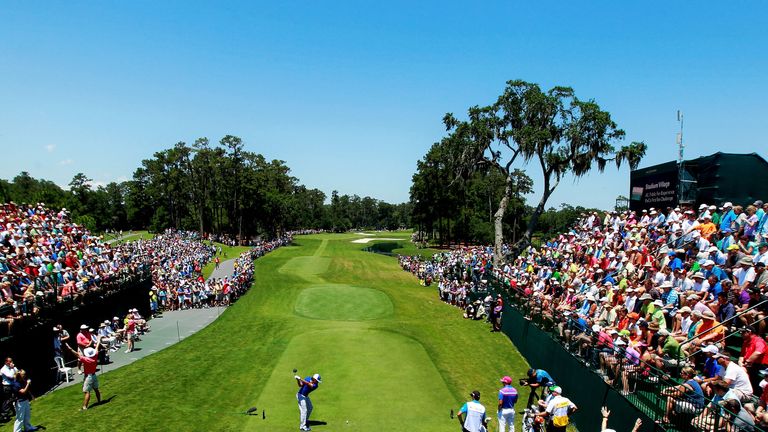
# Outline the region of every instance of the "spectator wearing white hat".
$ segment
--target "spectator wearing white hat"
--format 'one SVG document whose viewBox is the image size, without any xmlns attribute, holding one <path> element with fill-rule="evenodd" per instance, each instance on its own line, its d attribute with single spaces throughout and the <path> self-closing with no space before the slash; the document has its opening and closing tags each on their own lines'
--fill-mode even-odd
<svg viewBox="0 0 768 432">
<path fill-rule="evenodd" d="M 729 356 L 724 354 L 718 354 L 714 356 L 717 361 L 725 370 L 723 377 L 723 379 L 731 390 L 739 396 L 740 401 L 745 402 L 753 393 L 753 389 L 746 370 L 731 360 Z"/>
<path fill-rule="evenodd" d="M 89 331 L 89 327 L 85 324 L 81 324 L 80 330 L 76 336 L 76 341 L 78 348 L 78 353 L 83 353 L 84 349 L 89 347 L 93 344 L 93 340 L 92 335 Z M 78 373 L 82 375 L 82 364 L 78 362 Z"/>
<path fill-rule="evenodd" d="M 657 324 L 659 328 L 667 328 L 665 313 L 665 305 L 661 299 L 658 299 L 653 301 L 652 305 L 654 306 L 653 312 L 651 313 L 649 321 Z"/>
<path fill-rule="evenodd" d="M 723 232 L 731 232 L 732 226 L 736 219 L 736 215 L 733 210 L 733 206 L 731 202 L 727 202 L 723 204 L 723 214 L 720 220 L 720 230 Z"/>
<path fill-rule="evenodd" d="M 550 420 L 551 430 L 550 432 L 565 432 L 568 424 L 570 423 L 569 417 L 578 410 L 577 406 L 567 398 L 562 396 L 562 390 L 560 386 L 556 386 L 551 389 L 553 397 L 550 399 L 544 412 L 535 414 L 538 416 L 546 417 Z"/>
</svg>

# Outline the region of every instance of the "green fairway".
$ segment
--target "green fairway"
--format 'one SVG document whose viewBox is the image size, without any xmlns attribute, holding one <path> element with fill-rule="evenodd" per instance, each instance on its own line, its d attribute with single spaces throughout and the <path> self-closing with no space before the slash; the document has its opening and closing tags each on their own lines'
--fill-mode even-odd
<svg viewBox="0 0 768 432">
<path fill-rule="evenodd" d="M 324 423 L 311 426 L 317 431 L 435 431 L 456 430 L 458 421 L 449 417 L 450 410 L 457 411 L 471 390 L 479 389 L 491 417 L 495 414 L 496 392 L 500 376 L 522 377 L 528 366 L 504 335 L 489 332 L 488 324 L 462 319 L 460 311 L 437 300 L 436 287 L 421 287 L 413 276 L 400 270 L 394 258 L 362 251 L 369 244 L 351 243 L 362 236 L 350 234 L 299 236 L 294 245 L 279 249 L 256 261 L 255 284 L 251 291 L 223 313 L 217 321 L 182 342 L 122 368 L 99 376 L 103 394 L 110 402 L 79 413 L 81 394 L 77 386 L 62 389 L 33 402 L 33 422 L 54 430 L 70 430 L 291 431 L 299 429 L 294 367 L 302 377 L 320 372 L 324 383 L 311 395 L 315 408 L 311 419 Z M 381 238 L 400 238 L 407 245 L 410 233 L 380 233 Z M 250 407 L 258 407 L 259 416 L 247 416 L 242 413 Z M 495 419 L 490 430 L 496 430 Z"/>
</svg>

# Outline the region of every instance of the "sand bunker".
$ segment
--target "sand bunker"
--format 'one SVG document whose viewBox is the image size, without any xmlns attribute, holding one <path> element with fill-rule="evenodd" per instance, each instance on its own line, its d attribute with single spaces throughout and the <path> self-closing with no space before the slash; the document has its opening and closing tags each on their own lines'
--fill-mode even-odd
<svg viewBox="0 0 768 432">
<path fill-rule="evenodd" d="M 377 238 L 365 238 L 353 240 L 352 243 L 368 243 L 372 241 L 376 241 L 380 240 L 385 241 L 398 241 L 403 239 L 389 238 L 381 238 L 375 237 Z"/>
</svg>

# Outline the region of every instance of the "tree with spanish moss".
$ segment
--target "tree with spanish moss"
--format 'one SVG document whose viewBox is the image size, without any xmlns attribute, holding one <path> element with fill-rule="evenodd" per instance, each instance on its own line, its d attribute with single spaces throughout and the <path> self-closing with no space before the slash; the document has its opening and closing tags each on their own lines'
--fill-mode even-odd
<svg viewBox="0 0 768 432">
<path fill-rule="evenodd" d="M 528 222 L 525 234 L 513 247 L 512 253 L 516 254 L 531 243 L 531 237 L 550 197 L 565 176 L 583 177 L 595 167 L 602 172 L 610 161 L 618 167 L 625 163 L 635 169 L 647 150 L 644 142 L 633 142 L 617 149 L 614 145 L 625 137 L 625 133 L 595 101 L 579 99 L 572 88 L 557 86 L 545 91 L 537 84 L 519 80 L 509 81 L 502 95 L 492 104 L 484 107 L 476 106 L 469 109 L 467 119 L 461 121 L 449 112 L 443 120 L 449 135 L 444 141 L 450 143 L 451 153 L 458 175 L 464 175 L 481 167 L 495 169 L 506 178 L 505 190 L 495 212 L 495 265 L 500 265 L 502 258 L 503 233 L 501 221 L 514 191 L 515 167 L 520 166 L 539 165 L 543 179 L 541 196 Z"/>
</svg>

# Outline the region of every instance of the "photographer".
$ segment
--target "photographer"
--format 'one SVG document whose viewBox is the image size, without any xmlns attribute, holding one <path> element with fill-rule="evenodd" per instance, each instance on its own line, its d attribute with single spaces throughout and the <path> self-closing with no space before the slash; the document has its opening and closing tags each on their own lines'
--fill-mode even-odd
<svg viewBox="0 0 768 432">
<path fill-rule="evenodd" d="M 555 385 L 554 379 L 543 369 L 536 369 L 530 368 L 527 373 L 528 378 L 519 379 L 519 384 L 522 386 L 527 386 L 531 389 L 526 407 L 532 405 L 537 398 L 536 391 L 539 387 L 546 388 Z M 541 398 L 544 398 L 544 391 L 542 388 Z"/>
<path fill-rule="evenodd" d="M 34 398 L 30 391 L 31 379 L 27 379 L 26 372 L 22 369 L 16 373 L 12 388 L 15 401 L 16 418 L 14 424 L 14 431 L 33 431 L 38 430 L 30 422 L 31 415 L 30 406 L 30 401 Z"/>
</svg>

